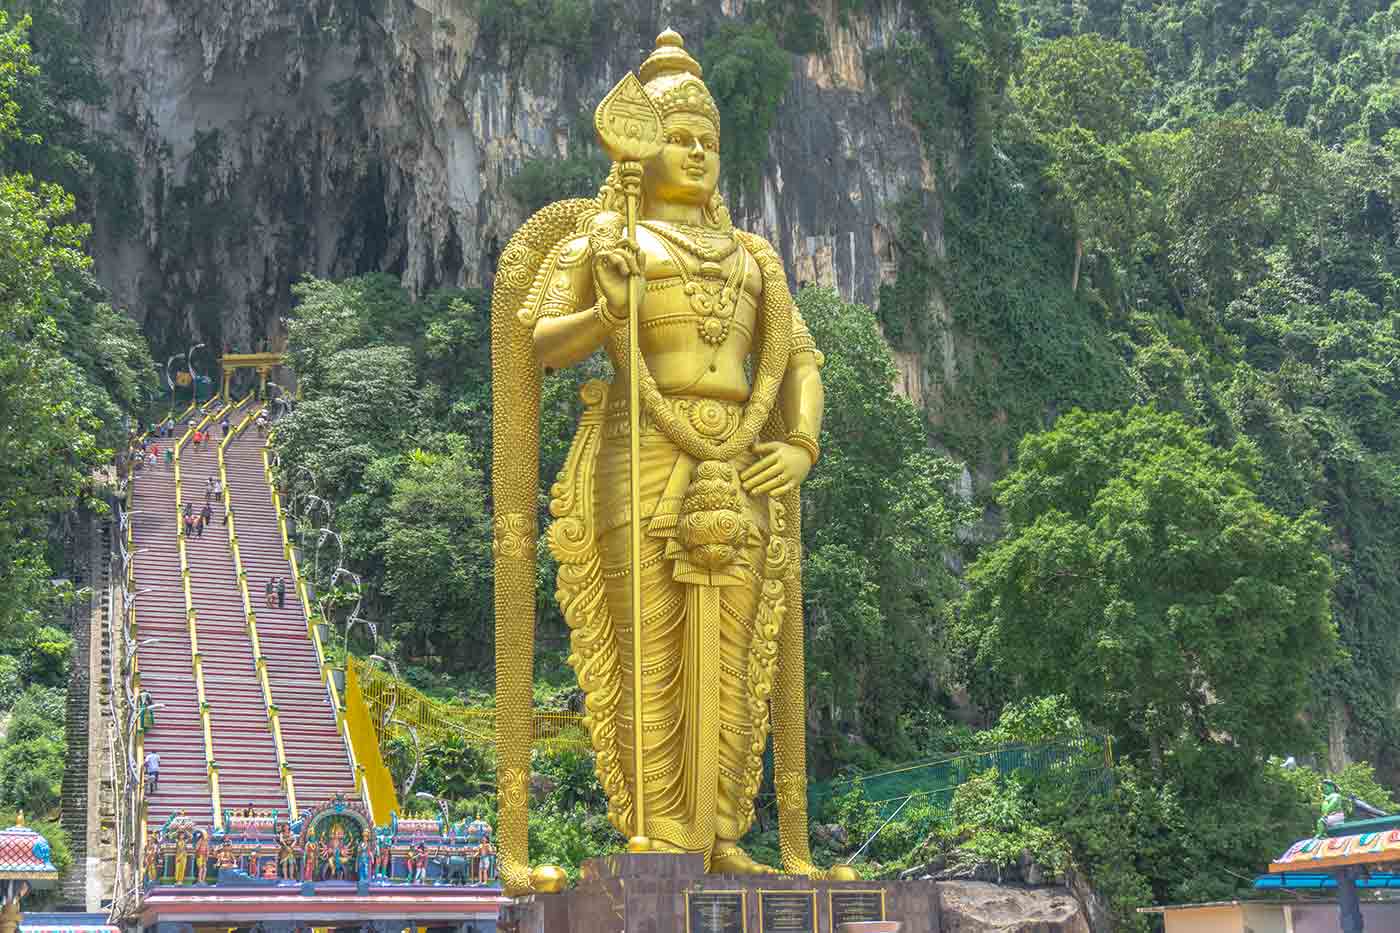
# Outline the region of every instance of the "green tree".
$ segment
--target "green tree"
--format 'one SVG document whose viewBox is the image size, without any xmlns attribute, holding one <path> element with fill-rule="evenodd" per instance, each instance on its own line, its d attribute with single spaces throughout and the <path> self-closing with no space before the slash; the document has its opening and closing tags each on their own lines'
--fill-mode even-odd
<svg viewBox="0 0 1400 933">
<path fill-rule="evenodd" d="M 731 194 L 741 199 L 757 195 L 769 149 L 769 139 L 780 103 L 792 79 L 791 57 L 767 26 L 727 24 L 706 40 L 701 55 L 707 85 L 715 97 L 722 118 L 721 137 L 722 166 Z"/>
<path fill-rule="evenodd" d="M 6 654 L 0 654 L 0 710 L 8 710 L 19 696 L 23 689 L 19 661 L 13 656 Z"/>
<path fill-rule="evenodd" d="M 417 655 L 435 655 L 445 669 L 489 671 L 494 663 L 494 616 L 491 599 L 491 535 L 482 470 L 473 451 L 462 436 L 446 436 L 441 453 L 415 449 L 402 456 L 393 487 L 379 549 L 385 565 L 383 592 L 394 601 L 390 618 L 392 634 Z M 433 586 L 423 586 L 423 580 L 433 580 Z"/>
<path fill-rule="evenodd" d="M 1124 44 L 1092 34 L 1062 37 L 1027 50 L 1022 71 L 1012 86 L 1012 97 L 1037 138 L 1052 154 L 1045 171 L 1071 213 L 1076 234 L 1071 290 L 1077 292 L 1085 249 L 1132 243 L 1134 181 L 1130 163 L 1120 149 L 1134 128 L 1138 117 L 1136 103 L 1149 86 L 1144 53 Z"/>
<path fill-rule="evenodd" d="M 6 466 L 0 473 L 0 633 L 23 633 L 35 624 L 56 594 L 49 583 L 45 546 L 50 518 L 78 504 L 90 473 L 108 454 L 98 447 L 95 436 L 102 424 L 88 403 L 94 396 L 83 370 L 63 355 L 67 339 L 53 313 L 63 306 L 68 278 L 81 275 L 91 261 L 81 250 L 86 227 L 66 222 L 74 207 L 73 198 L 59 187 L 21 174 L 0 174 L 0 462 Z M 13 94 L 36 74 L 25 39 L 27 19 L 14 26 L 0 10 L 0 156 L 25 130 L 18 122 L 20 111 Z"/>
<path fill-rule="evenodd" d="M 1298 716 L 1311 698 L 1310 676 L 1332 663 L 1336 635 L 1330 616 L 1331 567 L 1322 549 L 1324 528 L 1311 517 L 1289 519 L 1264 506 L 1257 493 L 1258 454 L 1246 443 L 1221 451 L 1178 416 L 1139 407 L 1127 412 L 1064 414 L 1053 429 L 1022 439 L 1017 465 L 996 488 L 1008 532 L 970 567 L 961 621 L 963 642 L 988 676 L 974 683 L 984 701 L 1063 692 L 1090 724 L 1116 734 L 1127 751 L 1150 750 L 1157 765 L 1164 751 L 1185 736 L 1207 744 L 1218 739 L 1250 750 L 1276 748 L 1308 738 Z"/>
<path fill-rule="evenodd" d="M 1297 248 L 1321 214 L 1322 155 L 1301 131 L 1288 129 L 1264 116 L 1251 114 L 1238 117 L 1210 118 L 1194 129 L 1177 153 L 1180 158 L 1164 170 L 1169 186 L 1166 245 L 1180 299 L 1191 313 L 1219 312 L 1243 285 L 1256 280 L 1264 273 L 1269 248 L 1276 245 Z"/>
<path fill-rule="evenodd" d="M 377 457 L 396 450 L 413 422 L 417 372 L 411 353 L 404 347 L 377 345 L 343 350 L 328 359 L 312 383 L 319 391 L 298 404 L 295 417 L 285 420 L 279 429 L 279 444 L 291 461 L 309 466 L 323 485 L 322 492 L 346 495 L 356 492 L 369 466 Z"/>
<path fill-rule="evenodd" d="M 30 686 L 14 705 L 0 751 L 0 806 L 25 810 L 39 818 L 57 816 L 66 752 L 63 721 L 63 691 Z"/>
<path fill-rule="evenodd" d="M 21 671 L 26 683 L 52 687 L 66 686 L 74 640 L 67 632 L 52 626 L 42 626 L 31 633 L 26 643 L 21 663 Z"/>
<path fill-rule="evenodd" d="M 929 451 L 921 417 L 909 400 L 893 391 L 896 370 L 869 308 L 845 302 L 831 290 L 808 288 L 798 293 L 798 306 L 826 358 L 822 373 L 826 396 L 821 458 L 803 486 L 804 589 L 808 634 L 809 706 L 824 713 L 829 729 L 841 721 L 856 724 L 877 749 L 895 757 L 911 751 L 900 728 L 901 713 L 934 703 L 937 688 L 929 676 L 942 659 L 940 612 L 954 585 L 944 560 L 964 511 L 952 494 L 954 470 L 950 462 Z M 834 755 L 842 743 L 834 741 L 825 754 Z"/>
</svg>

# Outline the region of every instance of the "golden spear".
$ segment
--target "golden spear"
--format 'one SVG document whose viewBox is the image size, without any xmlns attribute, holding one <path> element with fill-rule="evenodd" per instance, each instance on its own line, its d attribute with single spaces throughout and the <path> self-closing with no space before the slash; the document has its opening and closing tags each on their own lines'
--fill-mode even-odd
<svg viewBox="0 0 1400 933">
<path fill-rule="evenodd" d="M 634 831 L 627 845 L 632 852 L 650 851 L 651 843 L 646 833 L 643 746 L 641 557 L 639 336 L 637 300 L 629 281 L 628 294 L 628 363 L 630 450 L 630 520 L 633 698 Z M 627 238 L 637 243 L 637 214 L 643 161 L 659 153 L 662 146 L 662 117 L 635 74 L 628 72 L 601 102 L 595 112 L 595 127 L 601 146 L 618 165 L 625 196 Z"/>
</svg>

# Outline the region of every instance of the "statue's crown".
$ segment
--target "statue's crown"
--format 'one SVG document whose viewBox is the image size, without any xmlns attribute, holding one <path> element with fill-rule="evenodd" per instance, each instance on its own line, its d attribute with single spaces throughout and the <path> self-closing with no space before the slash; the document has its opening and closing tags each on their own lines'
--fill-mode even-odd
<svg viewBox="0 0 1400 933">
<path fill-rule="evenodd" d="M 720 124 L 720 115 L 714 100 L 703 81 L 703 68 L 685 49 L 682 35 L 668 28 L 657 37 L 655 49 L 640 67 L 640 77 L 663 118 L 676 113 L 690 113 L 708 117 L 718 130 Z"/>
</svg>

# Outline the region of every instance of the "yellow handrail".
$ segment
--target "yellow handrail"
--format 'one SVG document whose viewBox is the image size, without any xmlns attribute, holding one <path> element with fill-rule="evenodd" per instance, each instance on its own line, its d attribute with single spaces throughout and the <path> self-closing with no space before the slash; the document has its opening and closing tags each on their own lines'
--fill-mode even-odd
<svg viewBox="0 0 1400 933">
<path fill-rule="evenodd" d="M 193 604 L 182 511 L 182 485 L 180 459 L 180 451 L 196 429 L 202 431 L 217 415 L 208 413 L 196 426 L 186 431 L 174 444 L 173 455 L 175 482 L 175 509 L 177 525 L 177 540 L 192 656 L 192 663 L 205 745 L 206 767 L 209 779 L 213 812 L 212 822 L 215 829 L 222 829 L 222 811 L 217 762 L 214 754 L 210 710 L 206 695 L 201 655 L 198 648 L 197 617 Z"/>
<path fill-rule="evenodd" d="M 361 687 L 382 741 L 390 729 L 385 721 L 392 706 L 394 719 L 413 727 L 424 740 L 464 739 L 472 745 L 493 745 L 495 740 L 495 710 L 488 708 L 470 707 L 449 701 L 436 700 L 360 659 L 349 657 L 346 664 L 356 667 Z M 563 711 L 535 711 L 533 715 L 533 741 L 551 748 L 576 747 L 585 750 L 591 747 L 585 731 L 582 715 Z"/>
<path fill-rule="evenodd" d="M 356 789 L 366 808 L 372 812 L 369 790 L 364 777 L 364 769 L 357 762 L 345 710 L 335 689 L 317 625 L 313 621 L 307 584 L 290 541 L 277 487 L 273 479 L 268 449 L 264 444 L 262 451 L 265 480 L 268 484 L 286 558 L 290 564 L 309 637 L 314 647 L 318 665 L 347 755 L 347 759 L 356 784 Z"/>
<path fill-rule="evenodd" d="M 242 562 L 226 468 L 225 452 L 230 441 L 242 433 L 262 409 L 258 408 L 251 411 L 236 425 L 231 428 L 220 442 L 218 454 L 219 472 L 226 512 L 226 529 L 244 609 L 244 616 L 252 645 L 254 661 L 263 695 L 267 717 L 277 751 L 279 770 L 290 813 L 295 816 L 298 812 L 293 772 L 287 757 L 280 725 L 279 711 L 274 701 L 267 671 L 266 660 L 261 651 L 260 640 L 247 582 L 247 574 Z M 251 394 L 239 403 L 240 407 L 251 398 Z"/>
<path fill-rule="evenodd" d="M 136 862 L 138 873 L 144 862 L 144 849 L 148 830 L 147 809 L 144 775 L 144 726 L 140 719 L 140 678 L 139 655 L 133 652 L 129 675 L 132 683 L 132 694 L 138 697 L 137 715 L 138 719 L 135 740 L 135 760 L 138 764 L 138 780 L 136 792 L 138 820 L 138 831 L 136 843 Z M 137 635 L 137 611 L 134 599 L 123 623 L 126 639 L 135 639 Z M 125 588 L 131 592 L 135 591 L 134 561 L 128 561 L 125 573 Z M 134 542 L 133 523 L 128 516 L 126 532 L 127 553 L 131 555 Z M 177 418 L 182 422 L 197 406 L 192 402 Z M 131 486 L 127 486 L 126 512 L 131 513 L 132 496 Z M 143 432 L 137 439 L 138 444 L 149 436 L 149 432 Z M 177 422 L 173 412 L 167 416 L 172 424 Z M 177 504 L 177 530 L 179 517 Z"/>
</svg>

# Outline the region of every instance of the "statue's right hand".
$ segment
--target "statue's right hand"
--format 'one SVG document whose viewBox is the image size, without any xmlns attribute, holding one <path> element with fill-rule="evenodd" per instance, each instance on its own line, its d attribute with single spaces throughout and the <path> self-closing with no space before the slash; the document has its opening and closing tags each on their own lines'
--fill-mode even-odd
<svg viewBox="0 0 1400 933">
<path fill-rule="evenodd" d="M 628 317 L 630 289 L 636 306 L 640 307 L 645 291 L 645 257 L 634 240 L 623 238 L 610 248 L 594 254 L 593 265 L 596 287 L 607 303 L 609 313 L 613 318 L 624 320 Z"/>
</svg>

